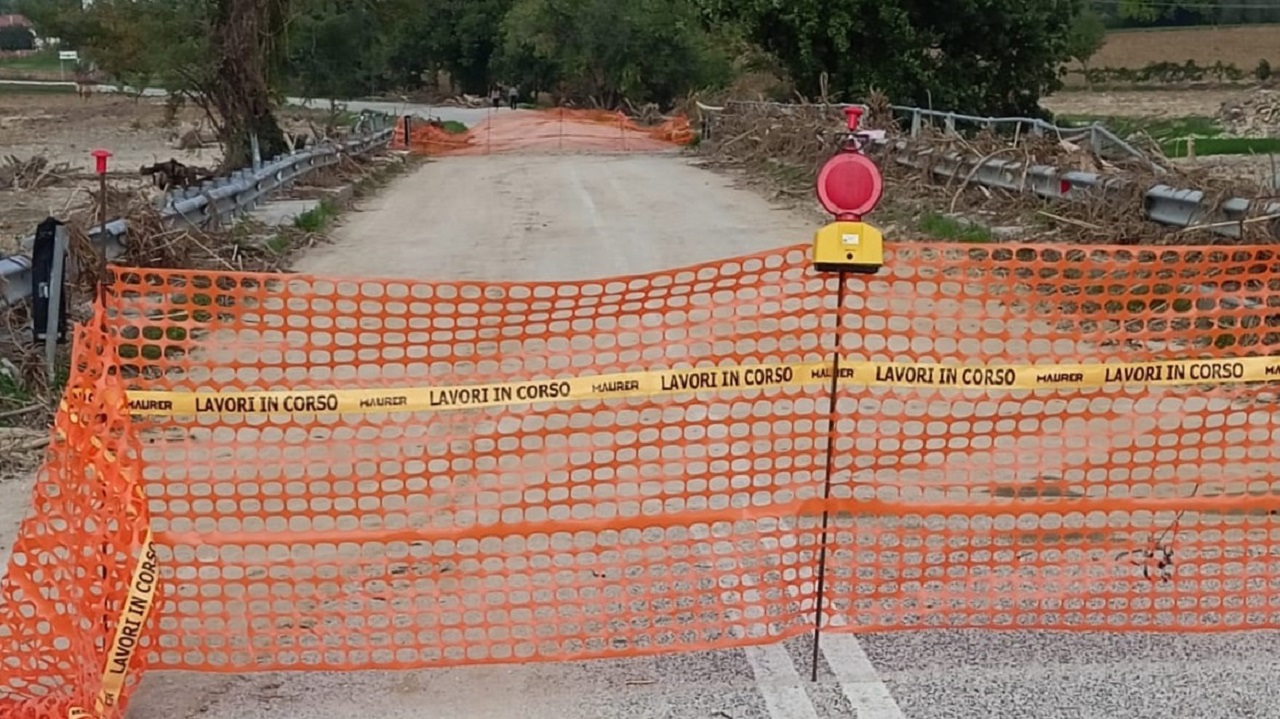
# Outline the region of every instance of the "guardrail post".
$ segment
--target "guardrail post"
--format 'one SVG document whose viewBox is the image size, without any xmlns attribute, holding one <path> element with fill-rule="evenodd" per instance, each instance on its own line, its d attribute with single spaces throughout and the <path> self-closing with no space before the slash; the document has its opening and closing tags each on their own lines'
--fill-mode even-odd
<svg viewBox="0 0 1280 719">
<path fill-rule="evenodd" d="M 57 344 L 64 343 L 66 339 L 67 309 L 64 295 L 65 283 L 65 260 L 68 244 L 68 232 L 66 226 L 58 220 L 50 216 L 37 227 L 32 259 L 32 306 L 33 340 L 36 345 L 43 341 L 45 348 L 45 358 L 50 380 L 54 377 Z"/>
<path fill-rule="evenodd" d="M 250 137 L 253 167 L 255 171 L 260 171 L 262 164 L 262 160 L 261 156 L 259 139 L 256 133 L 252 133 Z"/>
<path fill-rule="evenodd" d="M 921 134 L 922 126 L 922 115 L 918 108 L 912 111 L 911 136 L 913 138 L 917 138 Z"/>
<path fill-rule="evenodd" d="M 949 113 L 945 116 L 944 127 L 947 134 L 955 134 L 955 117 L 953 113 Z"/>
</svg>

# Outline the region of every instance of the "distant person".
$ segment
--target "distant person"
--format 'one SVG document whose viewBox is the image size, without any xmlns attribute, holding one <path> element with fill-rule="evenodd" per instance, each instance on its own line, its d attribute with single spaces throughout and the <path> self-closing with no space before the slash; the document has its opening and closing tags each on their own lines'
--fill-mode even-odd
<svg viewBox="0 0 1280 719">
<path fill-rule="evenodd" d="M 494 86 L 490 93 L 492 104 L 494 109 L 499 109 L 501 105 L 501 91 L 498 86 Z"/>
<path fill-rule="evenodd" d="M 509 89 L 508 94 L 509 96 L 510 108 L 514 110 L 518 109 L 518 104 L 520 96 L 520 91 L 518 86 L 512 85 Z"/>
</svg>

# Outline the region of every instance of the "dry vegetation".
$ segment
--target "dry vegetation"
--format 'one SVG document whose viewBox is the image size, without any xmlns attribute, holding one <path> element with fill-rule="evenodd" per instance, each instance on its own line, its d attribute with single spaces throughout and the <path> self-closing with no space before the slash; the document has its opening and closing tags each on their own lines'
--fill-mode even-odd
<svg viewBox="0 0 1280 719">
<path fill-rule="evenodd" d="M 1002 238 L 1087 244 L 1217 244 L 1227 240 L 1203 226 L 1187 229 L 1167 227 L 1143 220 L 1143 195 L 1156 182 L 1205 189 L 1214 204 L 1234 196 L 1257 198 L 1268 194 L 1254 183 L 1220 176 L 1201 167 L 1175 167 L 1172 176 L 1158 177 L 1143 163 L 1098 157 L 1088 150 L 1051 137 L 1001 136 L 988 131 L 967 137 L 937 131 L 906 141 L 880 97 L 874 103 L 867 123 L 907 142 L 904 149 L 877 153 L 876 158 L 886 177 L 886 198 L 875 218 L 891 236 L 931 236 L 954 240 L 991 241 Z M 703 152 L 711 165 L 742 170 L 774 194 L 813 208 L 812 189 L 818 167 L 835 151 L 843 120 L 835 109 L 820 106 L 786 107 L 757 104 L 732 104 L 714 119 L 714 141 L 704 143 Z M 1068 169 L 1101 172 L 1124 181 L 1124 189 L 1082 202 L 1049 202 L 1028 194 L 989 189 L 963 179 L 938 180 L 929 173 L 897 163 L 898 152 L 936 157 L 956 151 L 975 158 L 996 158 L 1028 164 L 1049 164 Z M 1245 241 L 1271 242 L 1274 218 L 1252 218 L 1244 225 Z M 958 220 L 938 226 L 934 221 L 940 212 Z"/>
<path fill-rule="evenodd" d="M 1200 66 L 1211 66 L 1218 62 L 1235 66 L 1244 71 L 1251 72 L 1261 59 L 1266 59 L 1274 66 L 1280 65 L 1280 25 L 1253 25 L 1225 28 L 1197 27 L 1199 28 L 1122 31 L 1108 33 L 1104 47 L 1089 61 L 1092 67 L 1140 68 L 1152 63 L 1167 62 L 1183 63 L 1190 59 Z"/>
<path fill-rule="evenodd" d="M 93 115 L 66 101 L 25 108 L 25 115 L 55 115 L 67 124 L 48 137 L 39 135 L 38 125 L 26 126 L 0 94 L 0 107 L 9 111 L 3 117 L 21 131 L 0 140 L 10 148 L 42 143 L 38 161 L 18 161 L 10 173 L 21 180 L 0 191 L 0 215 L 16 233 L 28 233 L 49 211 L 41 202 L 55 196 L 59 204 L 52 212 L 69 224 L 76 275 L 71 277 L 70 320 L 81 321 L 89 315 L 89 302 L 106 273 L 100 254 L 87 240 L 86 230 L 96 223 L 97 184 L 79 160 L 80 170 L 50 163 L 69 162 L 92 137 L 113 136 L 129 162 L 154 161 L 153 156 L 184 158 L 184 151 L 169 149 L 162 105 L 112 98 L 97 99 L 99 113 Z M 341 206 L 377 188 L 406 167 L 402 156 L 384 153 L 360 158 L 346 158 L 338 165 L 313 172 L 283 195 L 325 199 L 317 212 L 296 226 L 272 227 L 246 220 L 231 227 L 206 231 L 166 228 L 154 204 L 155 190 L 145 185 L 137 167 L 120 167 L 108 186 L 107 203 L 110 215 L 129 220 L 131 241 L 120 264 L 142 267 L 176 267 L 230 271 L 287 272 L 294 253 L 327 240 L 327 226 Z M 19 306 L 0 309 L 0 453 L 10 457 L 9 467 L 0 462 L 0 476 L 38 461 L 45 426 L 59 391 L 59 380 L 46 377 L 42 350 L 31 346 L 28 308 Z M 313 112 L 293 113 L 291 121 L 309 126 L 318 119 Z M 186 156 L 200 152 L 206 157 L 216 149 L 186 150 Z M 119 112 L 116 116 L 101 113 L 104 107 Z M 347 186 L 355 192 L 336 193 Z M 10 166 L 0 161 L 0 172 Z"/>
<path fill-rule="evenodd" d="M 0 256 L 18 250 L 17 238 L 30 234 L 38 222 L 50 215 L 61 217 L 96 187 L 91 151 L 102 148 L 112 152 L 109 179 L 113 186 L 128 193 L 146 189 L 149 179 L 140 175 L 140 167 L 173 159 L 193 167 L 215 168 L 222 157 L 200 112 L 188 107 L 170 113 L 162 101 L 101 94 L 83 100 L 74 95 L 41 93 L 28 95 L 0 91 L 0 166 L 8 166 L 9 156 L 24 168 L 19 177 L 25 180 L 33 168 L 57 170 L 44 177 L 36 188 L 25 182 L 4 182 L 9 173 L 0 167 Z M 326 111 L 290 108 L 281 120 L 287 131 L 311 133 L 314 123 L 327 121 Z"/>
<path fill-rule="evenodd" d="M 1071 116 L 1156 118 L 1213 117 L 1218 115 L 1223 104 L 1234 100 L 1242 94 L 1243 88 L 1222 89 L 1095 91 L 1073 90 L 1063 91 L 1042 99 L 1040 104 L 1053 113 Z"/>
</svg>

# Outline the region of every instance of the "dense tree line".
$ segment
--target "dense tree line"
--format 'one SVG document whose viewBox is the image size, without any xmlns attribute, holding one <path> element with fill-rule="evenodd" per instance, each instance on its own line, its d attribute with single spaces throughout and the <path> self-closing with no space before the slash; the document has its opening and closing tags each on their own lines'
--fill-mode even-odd
<svg viewBox="0 0 1280 719">
<path fill-rule="evenodd" d="M 1119 28 L 1164 27 L 1280 23 L 1280 0 L 1091 0 L 1091 6 L 1104 20 L 1109 27 Z"/>
<path fill-rule="evenodd" d="M 223 139 L 239 148 L 250 131 L 274 145 L 278 132 L 263 105 L 284 92 L 342 98 L 449 85 L 450 91 L 483 94 L 496 84 L 516 84 L 526 99 L 545 92 L 555 98 L 612 106 L 624 101 L 668 105 L 693 91 L 730 85 L 741 73 L 767 68 L 784 92 L 839 101 L 856 100 L 875 87 L 899 102 L 991 114 L 1038 112 L 1038 97 L 1057 88 L 1061 63 L 1096 50 L 1102 25 L 1081 23 L 1089 0 L 611 0 L 98 0 L 84 9 L 80 0 L 17 0 L 42 33 L 70 43 L 111 76 L 129 84 L 159 86 L 193 97 L 222 121 Z"/>
</svg>

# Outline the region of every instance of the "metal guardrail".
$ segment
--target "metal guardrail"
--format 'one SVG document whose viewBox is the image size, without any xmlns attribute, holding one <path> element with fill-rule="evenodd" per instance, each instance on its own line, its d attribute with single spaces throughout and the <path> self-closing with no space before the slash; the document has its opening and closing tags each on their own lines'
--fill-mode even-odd
<svg viewBox="0 0 1280 719">
<path fill-rule="evenodd" d="M 161 216 L 170 225 L 206 228 L 243 216 L 260 205 L 270 194 L 291 184 L 300 177 L 320 168 L 337 164 L 343 155 L 360 155 L 388 144 L 394 132 L 394 120 L 387 116 L 365 113 L 369 129 L 341 143 L 326 141 L 293 154 L 279 156 L 255 169 L 242 170 L 205 182 L 201 187 L 172 191 L 166 195 Z M 31 235 L 22 242 L 27 256 L 16 255 L 0 258 L 0 295 L 6 304 L 20 302 L 31 296 L 31 260 L 29 256 L 35 238 Z M 117 219 L 88 230 L 89 238 L 103 250 L 108 260 L 122 256 L 129 228 L 125 220 Z"/>
<path fill-rule="evenodd" d="M 906 141 L 887 139 L 873 143 L 883 149 L 893 149 L 895 162 L 931 172 L 938 177 L 960 179 L 988 187 L 1033 194 L 1051 200 L 1078 201 L 1098 193 L 1115 192 L 1127 187 L 1128 181 L 1122 178 L 1089 172 L 1072 171 L 1046 165 L 1029 165 L 996 159 L 980 162 L 980 158 L 955 153 L 939 154 L 931 149 L 912 151 Z M 1254 201 L 1237 197 L 1214 204 L 1203 190 L 1158 184 L 1146 189 L 1143 210 L 1145 218 L 1156 223 L 1178 227 L 1204 227 L 1222 236 L 1239 238 L 1242 233 L 1241 223 L 1249 218 L 1271 218 L 1271 234 L 1280 240 L 1280 202 Z M 1101 156 L 1120 154 L 1146 161 L 1157 174 L 1166 174 L 1167 170 L 1099 124 L 1077 128 L 1062 128 L 1036 118 L 970 116 L 906 106 L 892 106 L 896 113 L 911 116 L 911 137 L 919 137 L 926 125 L 941 120 L 945 129 L 955 133 L 958 124 L 974 124 L 986 127 L 1015 126 L 1037 135 L 1050 134 L 1077 143 L 1087 137 L 1093 150 Z M 714 114 L 734 106 L 767 106 L 778 109 L 793 107 L 785 104 L 731 101 L 723 108 L 699 104 L 700 109 Z"/>
<path fill-rule="evenodd" d="M 1087 140 L 1089 146 L 1099 157 L 1111 157 L 1122 156 L 1141 161 L 1158 174 L 1165 174 L 1168 170 L 1097 121 L 1084 127 L 1062 127 L 1038 118 L 1012 117 L 984 117 L 905 106 L 892 106 L 896 113 L 911 116 L 910 137 L 919 137 L 926 125 L 940 119 L 945 130 L 955 133 L 959 124 L 978 125 L 989 129 L 1012 128 L 1020 132 L 1027 132 L 1035 136 L 1051 135 L 1073 143 L 1080 144 Z"/>
<path fill-rule="evenodd" d="M 995 159 L 986 160 L 957 153 L 938 154 L 928 149 L 913 151 L 906 141 L 889 139 L 874 143 L 881 148 L 894 151 L 894 162 L 930 172 L 936 176 L 964 180 L 993 188 L 1029 193 L 1051 200 L 1080 201 L 1099 193 L 1116 192 L 1128 187 L 1129 180 L 1090 172 L 1070 171 L 1047 165 L 1030 165 Z M 1220 203 L 1206 202 L 1209 198 L 1205 191 L 1158 184 L 1146 189 L 1142 211 L 1146 219 L 1164 225 L 1182 227 L 1204 226 L 1215 234 L 1238 239 L 1242 233 L 1241 223 L 1249 218 L 1272 218 L 1272 235 L 1280 239 L 1280 202 L 1253 202 L 1244 198 L 1229 198 Z"/>
<path fill-rule="evenodd" d="M 963 125 L 978 126 L 986 129 L 1012 131 L 1037 136 L 1051 136 L 1077 144 L 1086 143 L 1099 157 L 1110 158 L 1135 159 L 1147 164 L 1157 174 L 1166 174 L 1168 170 L 1100 123 L 1077 127 L 1061 127 L 1039 118 L 1017 117 L 994 117 L 976 116 L 909 106 L 893 105 L 894 114 L 910 118 L 909 133 L 913 138 L 921 135 L 926 128 L 940 123 L 945 131 L 956 134 Z M 796 106 L 783 103 L 748 101 L 730 101 L 725 106 L 748 107 L 754 106 L 780 110 Z M 868 109 L 865 104 L 830 104 L 833 109 L 852 107 Z M 724 107 L 713 107 L 698 103 L 699 109 L 712 112 L 724 111 Z"/>
</svg>

